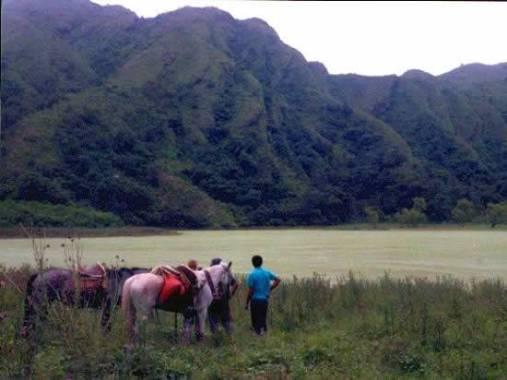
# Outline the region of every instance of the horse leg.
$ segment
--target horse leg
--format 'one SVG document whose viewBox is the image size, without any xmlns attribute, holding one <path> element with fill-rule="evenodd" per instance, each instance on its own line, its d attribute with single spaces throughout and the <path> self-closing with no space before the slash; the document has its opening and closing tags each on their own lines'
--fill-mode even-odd
<svg viewBox="0 0 507 380">
<path fill-rule="evenodd" d="M 111 316 L 112 302 L 111 297 L 108 295 L 102 305 L 101 322 L 101 326 L 102 328 L 104 333 L 110 332 L 111 328 L 110 317 Z"/>
<path fill-rule="evenodd" d="M 183 343 L 186 344 L 190 344 L 191 338 L 190 339 L 191 333 L 191 328 L 193 323 L 194 325 L 196 317 L 195 314 L 195 309 L 192 307 L 187 307 L 185 311 L 183 313 L 184 318 L 183 323 Z"/>
<path fill-rule="evenodd" d="M 135 330 L 138 341 L 138 343 L 141 338 L 141 344 L 145 344 L 148 334 L 148 328 L 150 323 L 155 319 L 156 307 L 156 301 L 148 297 L 144 297 L 140 299 L 134 297 L 133 303 L 138 315 L 137 322 L 135 325 Z"/>
<path fill-rule="evenodd" d="M 36 313 L 36 309 L 34 306 L 34 301 L 32 298 L 31 300 L 25 299 L 25 308 L 23 322 L 22 327 L 20 333 L 22 337 L 28 337 L 31 331 L 33 331 L 35 324 Z"/>
<path fill-rule="evenodd" d="M 230 307 L 228 299 L 224 301 L 222 312 L 221 315 L 221 322 L 224 329 L 228 334 L 232 333 L 232 319 Z"/>
<path fill-rule="evenodd" d="M 195 326 L 195 333 L 196 339 L 197 341 L 201 341 L 204 339 L 205 323 L 207 316 L 207 307 L 197 310 L 197 320 Z"/>
<path fill-rule="evenodd" d="M 174 312 L 174 323 L 173 338 L 176 343 L 178 339 L 178 313 L 176 312 Z"/>
<path fill-rule="evenodd" d="M 25 309 L 22 327 L 20 333 L 21 337 L 27 338 L 34 331 L 36 319 L 40 316 L 40 312 L 37 310 L 40 308 L 35 305 L 36 301 L 35 299 L 25 301 Z M 41 307 L 41 311 L 44 312 L 44 311 Z"/>
<path fill-rule="evenodd" d="M 34 282 L 38 275 L 39 274 L 32 274 L 27 283 L 25 298 L 24 303 L 24 312 L 23 325 L 21 331 L 21 336 L 26 337 L 28 336 L 30 331 L 33 330 L 36 314 L 36 309 L 34 305 L 35 301 L 34 292 Z"/>
<path fill-rule="evenodd" d="M 211 333 L 213 336 L 218 330 L 218 310 L 217 312 L 218 306 L 216 302 L 212 302 L 208 309 L 208 320 Z"/>
</svg>

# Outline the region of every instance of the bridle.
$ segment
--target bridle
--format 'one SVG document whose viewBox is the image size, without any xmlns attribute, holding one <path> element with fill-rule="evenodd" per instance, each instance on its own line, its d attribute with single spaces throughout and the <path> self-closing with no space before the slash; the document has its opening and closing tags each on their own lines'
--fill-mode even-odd
<svg viewBox="0 0 507 380">
<path fill-rule="evenodd" d="M 222 289 L 224 289 L 219 286 L 222 284 L 227 284 L 227 281 L 222 283 L 223 279 L 219 280 L 218 284 L 214 284 L 210 274 L 208 270 L 204 270 L 205 277 L 207 282 L 209 286 L 214 300 L 218 300 L 223 298 L 224 295 Z M 222 265 L 222 269 L 225 271 L 220 274 L 223 276 L 228 273 L 230 275 L 229 269 L 230 267 L 230 263 L 227 267 Z"/>
<path fill-rule="evenodd" d="M 208 284 L 212 293 L 213 299 L 220 299 L 220 295 L 218 293 L 217 289 L 213 283 L 211 276 L 208 270 L 204 270 L 205 277 Z"/>
</svg>

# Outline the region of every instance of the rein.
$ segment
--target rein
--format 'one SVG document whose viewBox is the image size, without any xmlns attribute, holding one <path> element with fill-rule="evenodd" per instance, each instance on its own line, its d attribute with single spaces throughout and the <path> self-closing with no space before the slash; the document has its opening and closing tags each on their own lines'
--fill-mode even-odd
<svg viewBox="0 0 507 380">
<path fill-rule="evenodd" d="M 204 269 L 205 276 L 213 296 L 213 299 L 219 299 L 220 297 L 214 285 L 210 274 L 209 271 L 205 270 Z"/>
</svg>

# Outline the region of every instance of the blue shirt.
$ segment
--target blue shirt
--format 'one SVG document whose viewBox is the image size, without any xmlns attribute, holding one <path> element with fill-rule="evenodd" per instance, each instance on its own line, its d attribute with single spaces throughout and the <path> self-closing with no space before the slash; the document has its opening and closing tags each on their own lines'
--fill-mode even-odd
<svg viewBox="0 0 507 380">
<path fill-rule="evenodd" d="M 252 299 L 259 300 L 268 300 L 270 295 L 271 281 L 276 279 L 276 275 L 270 271 L 260 267 L 252 270 L 248 276 L 247 281 L 248 287 L 253 289 Z"/>
</svg>

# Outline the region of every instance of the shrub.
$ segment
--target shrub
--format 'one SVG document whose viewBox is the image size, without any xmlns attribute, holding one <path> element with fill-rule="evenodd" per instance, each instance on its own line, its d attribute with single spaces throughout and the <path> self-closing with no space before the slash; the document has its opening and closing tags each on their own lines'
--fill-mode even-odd
<svg viewBox="0 0 507 380">
<path fill-rule="evenodd" d="M 375 228 L 376 228 L 380 218 L 380 214 L 378 209 L 374 207 L 368 206 L 367 205 L 364 210 L 366 217 L 367 222 Z"/>
<path fill-rule="evenodd" d="M 98 211 L 91 208 L 73 205 L 53 205 L 36 202 L 19 202 L 8 200 L 6 201 L 0 201 L 0 226 L 4 227 L 15 226 L 20 224 L 39 227 L 106 227 L 119 226 L 123 225 L 122 220 L 117 216 L 111 213 Z"/>
<path fill-rule="evenodd" d="M 476 214 L 476 212 L 473 203 L 466 199 L 460 199 L 455 207 L 452 211 L 452 219 L 456 222 L 462 224 L 467 223 L 472 221 Z"/>
<path fill-rule="evenodd" d="M 401 212 L 395 215 L 395 221 L 403 225 L 408 225 L 414 227 L 427 221 L 426 216 L 422 212 L 414 208 L 410 209 L 403 208 Z"/>
<path fill-rule="evenodd" d="M 489 203 L 487 209 L 487 216 L 492 228 L 499 224 L 507 224 L 507 202 L 504 202 L 496 204 Z"/>
</svg>

